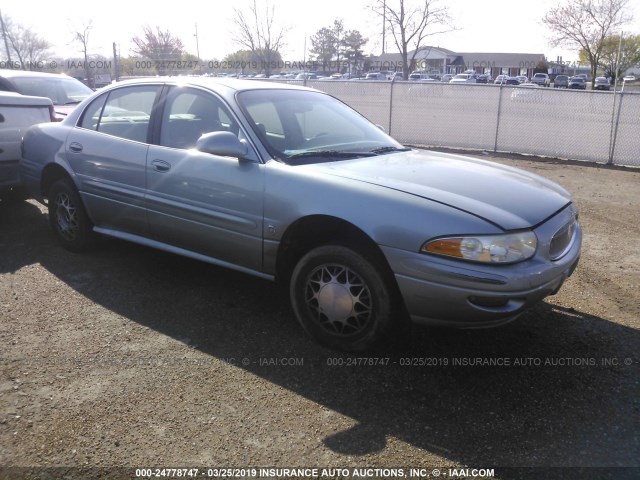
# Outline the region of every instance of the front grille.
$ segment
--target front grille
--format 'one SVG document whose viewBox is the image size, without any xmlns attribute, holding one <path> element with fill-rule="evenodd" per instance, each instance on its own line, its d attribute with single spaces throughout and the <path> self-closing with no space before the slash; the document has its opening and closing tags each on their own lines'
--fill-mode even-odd
<svg viewBox="0 0 640 480">
<path fill-rule="evenodd" d="M 552 261 L 562 258 L 570 249 L 573 243 L 577 225 L 577 221 L 574 217 L 574 219 L 555 233 L 551 242 L 549 254 Z"/>
</svg>

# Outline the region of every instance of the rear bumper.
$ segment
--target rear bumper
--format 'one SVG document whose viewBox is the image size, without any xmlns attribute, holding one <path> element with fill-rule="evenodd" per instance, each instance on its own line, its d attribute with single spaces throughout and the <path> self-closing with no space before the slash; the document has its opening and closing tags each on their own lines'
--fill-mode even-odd
<svg viewBox="0 0 640 480">
<path fill-rule="evenodd" d="M 13 188 L 20 187 L 21 183 L 18 171 L 18 160 L 13 161 L 6 161 L 0 162 L 0 192 L 5 191 L 11 190 Z"/>
<path fill-rule="evenodd" d="M 41 182 L 42 170 L 34 163 L 22 159 L 19 164 L 18 172 L 21 184 L 25 189 L 30 197 L 35 199 L 43 204 L 44 202 L 41 186 Z"/>
</svg>

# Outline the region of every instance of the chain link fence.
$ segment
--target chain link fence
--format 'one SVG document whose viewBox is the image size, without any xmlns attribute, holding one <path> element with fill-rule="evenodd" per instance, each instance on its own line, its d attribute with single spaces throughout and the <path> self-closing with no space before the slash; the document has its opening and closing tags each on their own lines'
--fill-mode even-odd
<svg viewBox="0 0 640 480">
<path fill-rule="evenodd" d="M 640 92 L 581 91 L 562 89 L 470 84 L 356 81 L 307 81 L 305 85 L 327 92 L 348 104 L 373 122 L 382 126 L 400 143 L 528 154 L 640 167 Z"/>
</svg>

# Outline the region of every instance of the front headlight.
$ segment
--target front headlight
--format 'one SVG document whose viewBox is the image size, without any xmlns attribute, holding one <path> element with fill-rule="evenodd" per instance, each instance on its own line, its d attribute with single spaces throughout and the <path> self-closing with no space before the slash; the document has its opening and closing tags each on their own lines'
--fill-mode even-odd
<svg viewBox="0 0 640 480">
<path fill-rule="evenodd" d="M 421 252 L 457 258 L 470 261 L 490 263 L 513 263 L 526 260 L 534 256 L 537 246 L 537 237 L 533 232 L 529 231 L 487 236 L 482 235 L 474 236 L 462 236 L 438 238 L 427 242 L 421 247 Z"/>
</svg>

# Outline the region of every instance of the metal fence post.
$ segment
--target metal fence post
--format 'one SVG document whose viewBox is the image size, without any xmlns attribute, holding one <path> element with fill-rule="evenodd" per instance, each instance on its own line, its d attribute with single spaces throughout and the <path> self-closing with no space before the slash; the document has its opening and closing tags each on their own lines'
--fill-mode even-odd
<svg viewBox="0 0 640 480">
<path fill-rule="evenodd" d="M 612 128 L 613 134 L 611 140 L 610 156 L 609 157 L 608 164 L 614 164 L 614 160 L 618 129 L 619 125 L 620 117 L 624 95 L 624 88 L 620 92 L 620 98 L 618 103 L 617 112 L 615 120 L 615 123 L 612 124 Z"/>
<path fill-rule="evenodd" d="M 389 109 L 388 130 L 388 134 L 391 135 L 392 118 L 393 110 L 393 99 L 394 83 L 394 79 L 392 79 L 390 85 L 390 90 Z"/>
<path fill-rule="evenodd" d="M 503 90 L 503 85 L 501 81 L 499 88 L 499 93 L 498 108 L 497 113 L 496 126 L 494 142 L 494 152 L 497 152 L 498 139 L 500 123 L 500 118 L 502 98 Z"/>
</svg>

